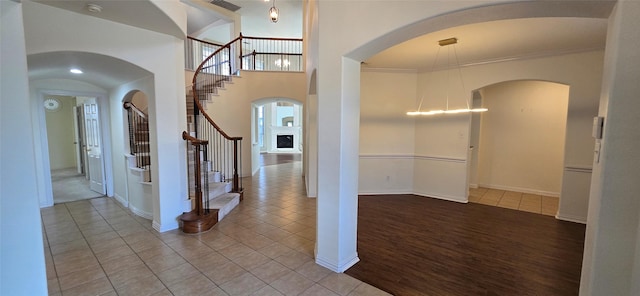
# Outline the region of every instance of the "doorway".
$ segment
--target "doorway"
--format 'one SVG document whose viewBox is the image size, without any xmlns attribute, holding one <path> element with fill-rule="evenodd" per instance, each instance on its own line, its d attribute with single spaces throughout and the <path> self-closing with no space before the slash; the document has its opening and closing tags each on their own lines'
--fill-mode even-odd
<svg viewBox="0 0 640 296">
<path fill-rule="evenodd" d="M 472 106 L 489 108 L 489 112 L 472 114 L 470 152 L 469 201 L 489 205 L 554 216 L 557 212 L 561 188 L 564 163 L 564 152 L 569 92 L 569 86 L 545 81 L 524 80 L 504 82 L 488 86 L 474 92 Z"/>
<path fill-rule="evenodd" d="M 58 95 L 44 94 L 43 107 L 45 111 L 45 118 L 53 199 L 53 203 L 67 202 L 97 197 L 105 195 L 104 168 L 104 162 L 102 158 L 99 113 L 96 97 L 85 97 L 69 95 Z"/>
<path fill-rule="evenodd" d="M 276 163 L 301 161 L 303 150 L 303 105 L 294 100 L 281 98 L 274 98 L 272 99 L 259 100 L 253 103 L 252 114 L 252 141 L 253 145 L 252 150 L 252 173 L 255 174 L 260 167 Z"/>
</svg>

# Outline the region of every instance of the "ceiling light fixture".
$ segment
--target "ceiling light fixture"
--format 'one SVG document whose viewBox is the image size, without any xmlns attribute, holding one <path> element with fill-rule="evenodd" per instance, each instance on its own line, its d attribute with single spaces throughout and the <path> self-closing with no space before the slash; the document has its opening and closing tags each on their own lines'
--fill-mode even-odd
<svg viewBox="0 0 640 296">
<path fill-rule="evenodd" d="M 275 7 L 275 0 L 273 0 L 273 4 L 271 8 L 269 10 L 269 15 L 271 22 L 276 23 L 277 23 L 279 15 L 279 9 Z"/>
<path fill-rule="evenodd" d="M 455 109 L 449 109 L 449 78 L 450 76 L 448 72 L 447 74 L 446 105 L 444 110 L 439 110 L 421 111 L 421 107 L 424 99 L 424 94 L 418 107 L 417 111 L 410 111 L 405 114 L 410 116 L 425 115 L 452 114 L 466 113 L 475 112 L 484 112 L 489 110 L 486 108 L 470 108 L 468 99 L 465 99 L 467 108 Z M 456 50 L 457 38 L 449 38 L 447 39 L 439 40 L 438 43 L 440 47 L 436 55 L 433 66 L 431 70 L 433 72 L 435 67 L 440 49 L 445 46 L 454 45 L 448 49 L 448 55 L 451 54 L 450 50 L 452 47 L 455 59 L 455 65 L 458 71 L 459 76 L 462 87 L 464 93 L 464 84 L 458 59 Z M 449 64 L 449 59 L 447 59 L 447 71 L 451 71 L 451 68 Z"/>
<path fill-rule="evenodd" d="M 89 12 L 94 13 L 99 13 L 101 12 L 103 8 L 100 6 L 96 4 L 91 3 L 87 3 L 89 4 L 86 4 L 86 8 Z"/>
<path fill-rule="evenodd" d="M 71 70 L 70 68 L 70 72 L 74 74 L 81 74 L 84 72 L 81 70 L 76 68 L 72 68 Z"/>
</svg>

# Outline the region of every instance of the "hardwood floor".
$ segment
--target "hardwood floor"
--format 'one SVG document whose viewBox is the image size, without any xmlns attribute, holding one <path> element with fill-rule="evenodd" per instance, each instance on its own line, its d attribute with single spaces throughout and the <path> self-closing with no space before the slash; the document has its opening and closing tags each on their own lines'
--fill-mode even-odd
<svg viewBox="0 0 640 296">
<path fill-rule="evenodd" d="M 386 196 L 360 196 L 359 201 L 358 230 L 358 250 L 361 261 L 348 270 L 347 274 L 395 295 L 578 295 L 584 240 L 585 225 L 560 221 L 553 217 L 473 203 L 463 204 L 410 195 L 390 195 Z"/>
<path fill-rule="evenodd" d="M 260 166 L 278 165 L 279 164 L 301 161 L 301 153 L 260 153 Z"/>
</svg>

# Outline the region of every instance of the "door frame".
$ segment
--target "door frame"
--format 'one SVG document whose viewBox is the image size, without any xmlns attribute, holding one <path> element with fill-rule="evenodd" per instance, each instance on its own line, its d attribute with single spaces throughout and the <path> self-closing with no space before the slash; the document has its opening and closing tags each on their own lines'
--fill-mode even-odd
<svg viewBox="0 0 640 296">
<path fill-rule="evenodd" d="M 101 140 L 103 147 L 103 154 L 104 180 L 106 187 L 106 196 L 113 196 L 114 189 L 113 178 L 112 154 L 110 132 L 110 121 L 109 98 L 107 93 L 88 92 L 67 90 L 45 89 L 37 89 L 37 95 L 36 102 L 33 106 L 33 112 L 38 121 L 38 130 L 40 138 L 40 160 L 38 164 L 38 155 L 36 155 L 36 171 L 41 170 L 43 179 L 40 183 L 44 190 L 44 194 L 40 196 L 40 207 L 48 207 L 54 205 L 48 142 L 48 137 L 46 129 L 46 119 L 45 111 L 42 107 L 46 96 L 50 95 L 95 97 L 99 108 Z"/>
</svg>

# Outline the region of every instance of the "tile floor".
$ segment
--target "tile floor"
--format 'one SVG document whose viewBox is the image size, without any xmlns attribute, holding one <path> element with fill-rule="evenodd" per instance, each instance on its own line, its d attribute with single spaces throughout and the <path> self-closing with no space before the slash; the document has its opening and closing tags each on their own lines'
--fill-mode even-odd
<svg viewBox="0 0 640 296">
<path fill-rule="evenodd" d="M 556 215 L 558 207 L 558 198 L 556 197 L 546 196 L 524 193 L 478 187 L 480 188 L 469 188 L 469 202 L 484 204 L 494 206 L 535 213 L 552 216 Z"/>
<path fill-rule="evenodd" d="M 316 201 L 304 196 L 301 161 L 278 165 L 264 166 L 255 177 L 244 179 L 245 195 L 244 201 L 210 231 L 200 235 L 186 235 L 177 230 L 159 233 L 152 229 L 150 221 L 132 214 L 113 199 L 105 197 L 59 204 L 42 210 L 49 295 L 293 295 L 389 295 L 345 274 L 338 274 L 315 264 L 313 257 L 316 217 Z"/>
<path fill-rule="evenodd" d="M 89 180 L 85 178 L 85 176 L 77 173 L 76 168 L 70 168 L 66 169 L 52 170 L 51 174 L 53 197 L 54 203 L 59 203 L 80 200 L 93 198 L 102 196 L 104 195 L 93 191 L 89 188 L 90 184 Z"/>
</svg>

